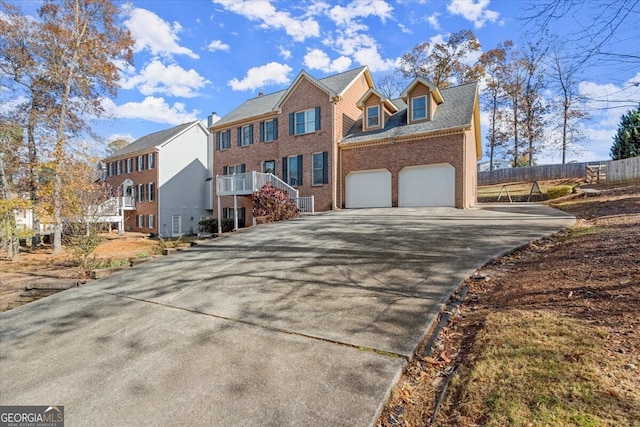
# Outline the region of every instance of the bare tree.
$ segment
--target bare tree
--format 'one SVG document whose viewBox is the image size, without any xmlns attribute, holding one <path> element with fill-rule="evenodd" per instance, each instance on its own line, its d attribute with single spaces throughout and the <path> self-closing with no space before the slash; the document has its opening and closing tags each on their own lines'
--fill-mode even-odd
<svg viewBox="0 0 640 427">
<path fill-rule="evenodd" d="M 402 80 L 393 74 L 387 74 L 380 77 L 377 81 L 376 88 L 384 95 L 389 98 L 392 99 L 399 97 L 404 88 L 404 85 Z"/>
<path fill-rule="evenodd" d="M 553 25 L 566 19 L 574 21 L 564 25 L 568 28 L 578 29 L 568 36 L 568 40 L 576 49 L 576 58 L 581 62 L 585 62 L 595 57 L 610 62 L 618 62 L 624 64 L 631 62 L 637 64 L 640 59 L 640 51 L 631 52 L 615 50 L 616 43 L 611 43 L 621 34 L 628 34 L 632 32 L 637 32 L 637 27 L 640 16 L 640 0 L 603 0 L 595 2 L 576 0 L 535 0 L 530 3 L 523 18 L 537 31 L 544 33 L 551 29 Z"/>
<path fill-rule="evenodd" d="M 132 141 L 127 140 L 122 138 L 117 138 L 119 139 L 115 139 L 107 144 L 106 148 L 106 152 L 107 156 L 113 155 L 116 152 L 130 144 Z"/>
<path fill-rule="evenodd" d="M 481 45 L 471 30 L 464 30 L 459 32 L 450 34 L 448 40 L 444 43 L 437 43 L 423 42 L 415 46 L 410 53 L 405 53 L 400 60 L 399 70 L 405 78 L 423 77 L 432 82 L 439 88 L 447 87 L 453 83 L 462 84 L 477 80 L 482 76 L 483 71 L 481 65 L 477 63 L 470 65 L 467 60 L 469 55 L 480 51 Z"/>
<path fill-rule="evenodd" d="M 68 155 L 68 151 L 75 138 L 90 129 L 83 118 L 89 115 L 98 116 L 104 113 L 99 100 L 104 96 L 114 96 L 117 90 L 118 72 L 116 65 L 118 61 L 131 63 L 133 40 L 129 32 L 116 24 L 117 9 L 111 0 L 45 0 L 38 12 L 40 20 L 30 24 L 35 30 L 30 34 L 32 45 L 25 47 L 28 59 L 24 60 L 20 49 L 13 50 L 11 55 L 4 59 L 11 69 L 19 70 L 21 66 L 14 66 L 19 62 L 27 65 L 32 111 L 47 119 L 37 126 L 45 126 L 52 136 L 53 202 L 52 214 L 54 226 L 54 253 L 61 252 L 61 239 L 62 183 L 60 169 Z M 9 40 L 15 45 L 19 45 L 14 39 L 21 36 L 19 31 L 3 33 L 3 39 Z M 15 8 L 3 2 L 2 7 L 12 13 L 7 20 L 16 19 L 20 16 Z M 27 132 L 34 129 L 27 125 Z M 14 75 L 23 78 L 20 73 Z M 41 102 L 44 98 L 49 102 Z"/>
<path fill-rule="evenodd" d="M 560 99 L 560 103 L 555 104 L 560 113 L 559 119 L 560 137 L 560 148 L 562 155 L 562 163 L 565 164 L 568 152 L 576 152 L 584 141 L 585 137 L 579 126 L 580 122 L 589 117 L 585 109 L 586 98 L 580 95 L 578 88 L 580 81 L 579 71 L 583 63 L 577 62 L 570 58 L 564 57 L 558 47 L 549 56 L 547 61 L 548 67 L 548 78 L 557 95 Z"/>
<path fill-rule="evenodd" d="M 487 135 L 489 148 L 489 160 L 490 166 L 489 170 L 493 170 L 493 163 L 496 152 L 502 145 L 505 141 L 504 134 L 500 129 L 500 122 L 502 119 L 502 109 L 505 103 L 505 84 L 507 68 L 507 64 L 513 44 L 509 39 L 496 48 L 483 53 L 479 61 L 485 72 L 485 80 L 487 87 L 481 97 L 483 108 L 490 113 L 490 128 Z"/>
<path fill-rule="evenodd" d="M 528 43 L 517 60 L 518 64 L 524 72 L 524 80 L 521 106 L 524 125 L 523 133 L 527 143 L 527 159 L 529 167 L 534 165 L 534 155 L 540 150 L 546 126 L 545 116 L 547 109 L 543 101 L 544 77 L 542 70 L 543 60 L 546 54 L 546 50 L 542 46 L 541 42 L 536 43 Z"/>
</svg>

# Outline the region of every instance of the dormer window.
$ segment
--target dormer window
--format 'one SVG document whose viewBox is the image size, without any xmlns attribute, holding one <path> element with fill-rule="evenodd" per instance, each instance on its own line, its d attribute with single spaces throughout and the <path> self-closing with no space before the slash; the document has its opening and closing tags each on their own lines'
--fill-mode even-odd
<svg viewBox="0 0 640 427">
<path fill-rule="evenodd" d="M 366 111 L 367 119 L 367 127 L 371 128 L 380 126 L 380 109 L 379 104 L 375 106 L 367 107 Z"/>
<path fill-rule="evenodd" d="M 418 97 L 412 98 L 411 105 L 412 112 L 411 116 L 413 121 L 421 120 L 427 118 L 427 97 L 425 96 Z"/>
</svg>

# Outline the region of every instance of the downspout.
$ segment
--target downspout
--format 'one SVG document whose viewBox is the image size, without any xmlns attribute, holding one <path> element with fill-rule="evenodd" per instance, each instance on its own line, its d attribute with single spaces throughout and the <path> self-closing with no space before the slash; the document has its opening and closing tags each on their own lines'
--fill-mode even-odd
<svg viewBox="0 0 640 427">
<path fill-rule="evenodd" d="M 339 155 L 340 151 L 339 151 L 337 139 L 336 120 L 336 104 L 337 102 L 334 96 L 331 101 L 332 107 L 332 157 L 333 161 L 332 163 L 336 166 L 331 168 L 333 177 L 332 182 L 332 209 L 335 210 L 339 209 L 337 200 L 338 186 L 338 164 L 340 160 Z"/>
<path fill-rule="evenodd" d="M 466 163 L 467 159 L 466 153 L 467 149 L 466 144 L 466 130 L 463 130 L 463 186 L 463 192 L 462 197 L 463 195 L 463 200 L 462 207 L 466 209 L 467 208 L 471 206 L 467 206 L 466 197 L 467 190 L 466 185 L 466 181 L 467 167 Z"/>
</svg>

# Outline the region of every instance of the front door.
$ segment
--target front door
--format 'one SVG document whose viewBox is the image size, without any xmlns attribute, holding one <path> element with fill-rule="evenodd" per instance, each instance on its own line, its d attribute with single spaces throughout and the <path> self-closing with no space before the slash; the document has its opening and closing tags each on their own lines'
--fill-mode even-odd
<svg viewBox="0 0 640 427">
<path fill-rule="evenodd" d="M 182 235 L 181 228 L 181 216 L 179 215 L 176 215 L 172 216 L 172 221 L 171 236 L 174 237 L 178 237 Z"/>
</svg>

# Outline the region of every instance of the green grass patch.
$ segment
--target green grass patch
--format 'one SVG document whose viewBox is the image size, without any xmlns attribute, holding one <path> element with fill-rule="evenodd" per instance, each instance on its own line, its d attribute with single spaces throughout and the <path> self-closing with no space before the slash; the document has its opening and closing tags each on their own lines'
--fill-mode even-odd
<svg viewBox="0 0 640 427">
<path fill-rule="evenodd" d="M 575 225 L 565 231 L 566 234 L 561 238 L 562 241 L 566 241 L 583 237 L 595 234 L 597 234 L 599 230 L 598 227 L 593 226 Z"/>
<path fill-rule="evenodd" d="M 454 395 L 461 404 L 458 409 L 463 416 L 470 418 L 485 426 L 587 426 L 640 425 L 637 397 L 630 397 L 616 392 L 616 382 L 606 373 L 619 361 L 604 357 L 592 349 L 598 348 L 603 337 L 597 329 L 549 312 L 541 311 L 530 312 L 514 310 L 489 314 L 483 329 L 476 336 L 477 358 L 472 366 L 462 366 L 448 395 L 450 400 Z"/>
</svg>

